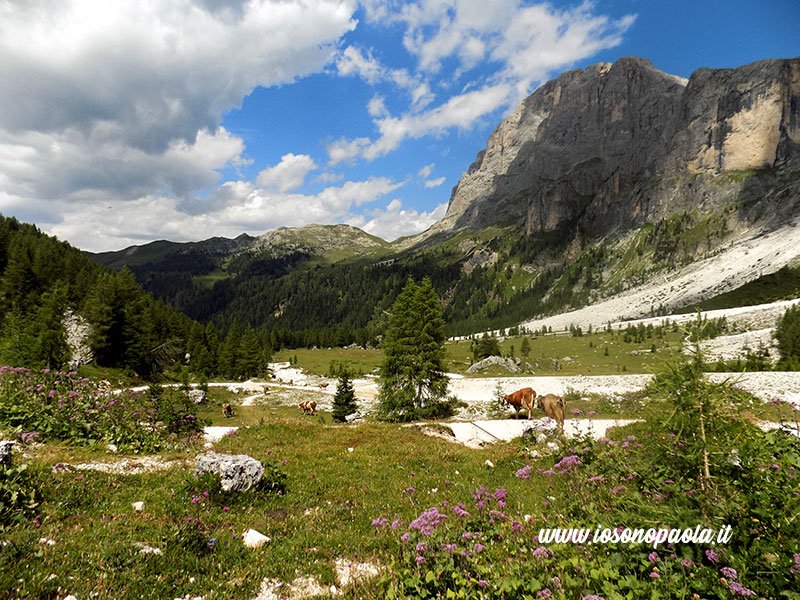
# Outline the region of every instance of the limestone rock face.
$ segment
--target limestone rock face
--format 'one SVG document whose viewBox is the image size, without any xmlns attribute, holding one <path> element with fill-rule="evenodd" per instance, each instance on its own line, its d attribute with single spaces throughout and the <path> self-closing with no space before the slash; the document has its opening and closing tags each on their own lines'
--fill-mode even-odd
<svg viewBox="0 0 800 600">
<path fill-rule="evenodd" d="M 684 210 L 712 208 L 741 200 L 745 190 L 741 180 L 724 174 L 769 168 L 779 180 L 787 166 L 797 165 L 800 155 L 800 58 L 763 61 L 735 69 L 699 69 L 687 80 L 656 70 L 648 60 L 630 57 L 566 73 L 542 86 L 518 106 L 492 133 L 485 148 L 453 189 L 446 216 L 429 230 L 430 234 L 502 224 L 520 224 L 528 235 L 567 229 L 602 235 L 618 227 L 638 226 Z M 786 175 L 785 182 L 797 182 L 794 176 Z"/>
</svg>

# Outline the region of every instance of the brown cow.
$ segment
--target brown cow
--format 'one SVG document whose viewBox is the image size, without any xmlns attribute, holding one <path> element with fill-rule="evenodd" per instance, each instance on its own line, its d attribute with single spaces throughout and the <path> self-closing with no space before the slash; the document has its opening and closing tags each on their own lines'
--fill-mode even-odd
<svg viewBox="0 0 800 600">
<path fill-rule="evenodd" d="M 229 418 L 233 417 L 233 411 L 232 407 L 230 403 L 225 403 L 222 406 L 223 417 Z"/>
<path fill-rule="evenodd" d="M 511 394 L 504 395 L 502 399 L 515 409 L 517 417 L 521 409 L 526 409 L 528 413 L 528 419 L 532 418 L 532 411 L 534 407 L 534 400 L 536 397 L 536 392 L 531 388 L 523 388 Z"/>
<path fill-rule="evenodd" d="M 299 407 L 302 409 L 304 414 L 311 415 L 313 416 L 317 414 L 316 409 L 316 402 L 312 400 L 313 401 L 306 401 L 299 404 Z"/>
<path fill-rule="evenodd" d="M 544 396 L 540 396 L 537 400 L 537 407 L 543 411 L 546 416 L 556 420 L 559 432 L 563 434 L 564 421 L 565 417 L 565 403 L 563 397 L 552 394 L 548 394 Z"/>
</svg>

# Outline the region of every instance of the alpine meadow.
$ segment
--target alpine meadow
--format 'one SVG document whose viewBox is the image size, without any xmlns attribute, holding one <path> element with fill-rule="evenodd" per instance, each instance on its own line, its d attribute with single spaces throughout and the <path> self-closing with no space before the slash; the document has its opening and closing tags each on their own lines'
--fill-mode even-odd
<svg viewBox="0 0 800 600">
<path fill-rule="evenodd" d="M 701 600 L 800 599 L 800 37 L 800 9 L 789 2 L 763 7 L 739 0 L 687 3 L 391 0 L 182 0 L 34 3 L 0 2 L 0 429 L 0 599 L 300 600 L 304 599 Z"/>
</svg>

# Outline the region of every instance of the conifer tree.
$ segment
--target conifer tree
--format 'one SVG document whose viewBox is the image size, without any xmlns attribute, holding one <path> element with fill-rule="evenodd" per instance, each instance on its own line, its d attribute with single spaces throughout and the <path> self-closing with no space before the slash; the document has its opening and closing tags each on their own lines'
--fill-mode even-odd
<svg viewBox="0 0 800 600">
<path fill-rule="evenodd" d="M 346 370 L 344 370 L 339 377 L 337 388 L 333 401 L 332 417 L 335 422 L 344 422 L 346 416 L 354 413 L 358 410 L 354 389 L 352 383 Z"/>
<path fill-rule="evenodd" d="M 443 368 L 445 332 L 442 308 L 430 281 L 427 277 L 418 285 L 411 278 L 392 306 L 388 327 L 382 343 L 385 355 L 380 375 L 379 411 L 384 419 L 406 421 L 420 418 L 437 416 L 446 410 L 447 403 L 442 402 L 447 392 L 447 379 Z"/>
</svg>

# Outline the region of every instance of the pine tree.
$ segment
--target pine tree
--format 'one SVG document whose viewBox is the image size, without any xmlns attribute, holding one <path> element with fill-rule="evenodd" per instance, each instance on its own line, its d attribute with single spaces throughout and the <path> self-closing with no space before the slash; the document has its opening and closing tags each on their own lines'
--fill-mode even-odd
<svg viewBox="0 0 800 600">
<path fill-rule="evenodd" d="M 354 413 L 358 410 L 354 389 L 349 377 L 347 371 L 343 371 L 339 377 L 337 388 L 333 401 L 332 418 L 337 422 L 344 422 L 346 416 Z"/>
<path fill-rule="evenodd" d="M 530 341 L 526 336 L 522 341 L 520 351 L 523 357 L 527 360 L 531 350 Z"/>
<path fill-rule="evenodd" d="M 445 332 L 442 309 L 430 280 L 426 278 L 418 285 L 411 278 L 392 306 L 388 328 L 382 343 L 385 356 L 381 369 L 379 402 L 381 415 L 388 420 L 411 420 L 418 418 L 438 416 L 440 411 L 446 413 L 448 404 L 442 401 L 446 395 L 448 382 L 443 368 Z"/>
</svg>

